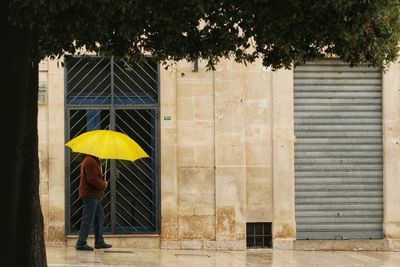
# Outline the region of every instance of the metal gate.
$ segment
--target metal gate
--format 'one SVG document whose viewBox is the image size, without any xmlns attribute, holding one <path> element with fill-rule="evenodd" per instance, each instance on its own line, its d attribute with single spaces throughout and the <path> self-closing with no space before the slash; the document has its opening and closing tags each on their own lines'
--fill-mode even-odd
<svg viewBox="0 0 400 267">
<path fill-rule="evenodd" d="M 112 234 L 145 233 L 159 233 L 159 180 L 158 176 L 159 148 L 158 138 L 159 134 L 158 122 L 159 112 L 158 98 L 159 86 L 159 73 L 158 64 L 150 61 L 142 65 L 128 63 L 113 58 L 97 57 L 89 57 L 70 57 L 65 60 L 66 142 L 84 132 L 96 129 L 110 129 L 125 133 L 133 139 L 149 154 L 150 158 L 139 159 L 133 163 L 128 161 L 109 160 L 107 165 L 102 161 L 103 168 L 107 167 L 105 174 L 109 182 L 109 187 L 102 201 L 105 213 L 105 233 Z M 82 158 L 80 154 L 72 153 L 66 148 L 67 220 L 67 234 L 74 234 L 79 231 L 81 220 L 82 204 L 78 194 L 80 173 L 79 169 Z"/>
<path fill-rule="evenodd" d="M 337 60 L 326 60 L 294 68 L 294 98 L 295 134 L 297 141 L 295 145 L 295 199 L 297 234 L 297 239 L 383 239 L 383 194 L 382 139 L 381 73 L 377 70 L 363 66 L 351 68 Z"/>
</svg>

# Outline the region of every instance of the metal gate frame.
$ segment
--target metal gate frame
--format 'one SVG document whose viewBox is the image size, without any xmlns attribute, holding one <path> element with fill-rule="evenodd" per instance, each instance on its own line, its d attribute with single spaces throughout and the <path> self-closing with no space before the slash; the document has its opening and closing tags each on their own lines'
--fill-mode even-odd
<svg viewBox="0 0 400 267">
<path fill-rule="evenodd" d="M 65 143 L 71 139 L 70 132 L 70 117 L 69 115 L 71 110 L 110 110 L 110 129 L 115 129 L 116 124 L 115 119 L 116 110 L 141 110 L 150 109 L 155 111 L 155 148 L 154 150 L 156 154 L 153 164 L 155 187 L 155 226 L 156 230 L 152 232 L 136 232 L 131 234 L 159 234 L 161 222 L 160 221 L 161 210 L 160 199 L 160 155 L 160 103 L 159 99 L 160 91 L 160 67 L 157 63 L 157 102 L 154 104 L 147 104 L 143 103 L 139 104 L 115 104 L 112 99 L 111 104 L 68 104 L 67 99 L 67 69 L 64 65 L 64 102 L 65 106 L 64 110 L 65 126 L 64 131 Z M 66 147 L 65 152 L 65 221 L 66 219 L 65 228 L 67 235 L 71 234 L 71 224 L 70 179 L 71 163 L 70 159 L 71 153 Z M 111 99 L 115 98 L 114 93 L 114 57 L 110 57 L 111 71 Z M 115 176 L 115 161 L 111 161 L 110 167 L 111 177 Z M 110 188 L 114 188 L 113 192 L 109 192 L 114 195 L 114 200 L 116 194 L 115 183 L 115 179 L 113 179 Z M 112 218 L 115 222 L 116 213 L 111 213 Z M 100 58 L 104 58 L 99 56 L 85 56 L 83 57 Z M 83 56 L 71 56 L 76 58 Z M 115 202 L 110 204 L 115 206 Z"/>
</svg>

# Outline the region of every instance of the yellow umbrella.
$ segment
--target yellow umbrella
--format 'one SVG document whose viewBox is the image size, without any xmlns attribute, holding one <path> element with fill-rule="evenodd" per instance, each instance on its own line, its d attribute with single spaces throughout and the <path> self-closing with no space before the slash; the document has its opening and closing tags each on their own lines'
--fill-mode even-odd
<svg viewBox="0 0 400 267">
<path fill-rule="evenodd" d="M 120 132 L 109 130 L 94 130 L 82 134 L 74 138 L 65 144 L 74 152 L 82 153 L 95 156 L 101 159 L 117 159 L 134 161 L 141 158 L 150 156 L 133 140 L 127 135 Z"/>
</svg>

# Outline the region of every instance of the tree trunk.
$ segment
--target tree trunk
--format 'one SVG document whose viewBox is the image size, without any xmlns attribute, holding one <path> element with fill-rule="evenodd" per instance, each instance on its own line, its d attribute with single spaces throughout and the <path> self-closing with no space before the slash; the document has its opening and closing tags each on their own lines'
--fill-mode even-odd
<svg viewBox="0 0 400 267">
<path fill-rule="evenodd" d="M 0 44 L 0 50 L 2 54 L 2 60 L 0 70 L 0 84 L 2 100 L 0 116 L 2 125 L 1 142 L 1 191 L 0 196 L 2 237 L 0 242 L 3 248 L 0 254 L 0 266 L 5 267 L 29 266 L 42 267 L 47 266 L 44 238 L 44 232 L 43 217 L 40 205 L 39 190 L 38 134 L 37 125 L 38 61 L 32 58 L 32 34 L 27 30 L 16 29 L 10 25 L 7 19 L 8 15 L 8 1 L 2 1 L 0 5 L 0 13 L 2 40 Z"/>
</svg>

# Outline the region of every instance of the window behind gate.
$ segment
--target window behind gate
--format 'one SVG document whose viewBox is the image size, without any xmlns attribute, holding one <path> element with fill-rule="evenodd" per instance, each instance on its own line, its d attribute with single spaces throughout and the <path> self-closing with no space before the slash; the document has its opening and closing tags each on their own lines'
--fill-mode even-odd
<svg viewBox="0 0 400 267">
<path fill-rule="evenodd" d="M 67 141 L 87 131 L 98 129 L 110 129 L 125 133 L 137 142 L 150 156 L 133 162 L 114 160 L 102 161 L 103 169 L 107 178 L 110 182 L 106 195 L 102 201 L 105 213 L 105 232 L 111 234 L 146 233 L 157 233 L 159 229 L 158 159 L 159 155 L 158 143 L 159 91 L 159 71 L 158 64 L 150 59 L 142 64 L 129 64 L 122 60 L 112 58 L 84 56 L 86 57 L 70 57 L 66 59 L 65 66 L 66 140 Z M 67 234 L 74 234 L 79 231 L 81 220 L 82 204 L 79 198 L 79 167 L 82 159 L 81 155 L 66 150 L 67 218 Z"/>
</svg>

